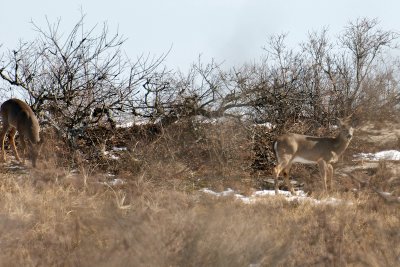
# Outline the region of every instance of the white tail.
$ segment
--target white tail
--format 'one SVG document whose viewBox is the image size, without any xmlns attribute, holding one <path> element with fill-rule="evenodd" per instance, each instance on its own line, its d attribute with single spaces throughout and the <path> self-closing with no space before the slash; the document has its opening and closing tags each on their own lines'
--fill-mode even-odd
<svg viewBox="0 0 400 267">
<path fill-rule="evenodd" d="M 289 181 L 289 175 L 290 169 L 293 163 L 314 164 L 318 164 L 321 178 L 323 179 L 325 192 L 332 187 L 333 167 L 331 164 L 336 162 L 341 154 L 346 150 L 353 136 L 353 128 L 351 127 L 347 118 L 346 120 L 339 120 L 340 130 L 339 134 L 335 137 L 318 137 L 289 133 L 279 137 L 274 144 L 274 148 L 277 160 L 277 164 L 274 169 L 275 181 L 275 193 L 278 194 L 278 177 L 282 171 L 287 185 L 292 194 L 295 194 L 294 190 Z M 327 177 L 328 179 L 328 188 L 327 185 Z"/>
<path fill-rule="evenodd" d="M 0 113 L 2 118 L 3 126 L 0 136 L 2 144 L 2 149 L 3 155 L 1 160 L 6 161 L 5 149 L 4 148 L 5 136 L 9 130 L 10 131 L 9 140 L 14 151 L 17 160 L 22 161 L 17 151 L 14 139 L 17 131 L 18 131 L 23 151 L 23 156 L 25 159 L 26 153 L 26 140 L 28 143 L 30 156 L 32 160 L 33 167 L 35 167 L 42 143 L 39 136 L 40 127 L 37 118 L 29 106 L 24 102 L 18 99 L 10 99 L 1 104 Z"/>
</svg>

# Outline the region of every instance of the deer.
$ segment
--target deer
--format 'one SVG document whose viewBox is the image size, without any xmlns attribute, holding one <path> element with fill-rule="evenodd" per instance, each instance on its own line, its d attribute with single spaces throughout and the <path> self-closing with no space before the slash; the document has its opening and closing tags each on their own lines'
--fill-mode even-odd
<svg viewBox="0 0 400 267">
<path fill-rule="evenodd" d="M 40 128 L 37 117 L 36 116 L 28 104 L 18 99 L 13 98 L 6 101 L 0 106 L 0 115 L 2 119 L 3 125 L 0 135 L 2 146 L 2 161 L 6 162 L 6 155 L 4 146 L 5 144 L 5 136 L 9 130 L 9 142 L 10 142 L 16 158 L 20 163 L 25 163 L 26 151 L 26 145 L 28 142 L 29 151 L 29 155 L 32 161 L 32 166 L 36 167 L 37 160 L 43 143 L 39 136 Z M 17 131 L 18 131 L 23 152 L 23 159 L 22 161 L 19 155 L 15 143 L 15 136 Z"/>
<path fill-rule="evenodd" d="M 338 161 L 339 158 L 347 148 L 353 136 L 354 129 L 350 124 L 350 116 L 343 120 L 338 119 L 340 132 L 334 137 L 320 137 L 289 133 L 280 136 L 274 143 L 274 151 L 277 159 L 277 163 L 274 169 L 274 181 L 275 193 L 277 196 L 279 192 L 278 183 L 278 178 L 281 172 L 283 172 L 284 180 L 292 195 L 297 195 L 289 181 L 289 175 L 290 169 L 293 163 L 313 164 L 318 164 L 320 175 L 323 181 L 324 191 L 327 192 L 332 189 L 332 180 L 334 171 L 332 164 Z"/>
</svg>

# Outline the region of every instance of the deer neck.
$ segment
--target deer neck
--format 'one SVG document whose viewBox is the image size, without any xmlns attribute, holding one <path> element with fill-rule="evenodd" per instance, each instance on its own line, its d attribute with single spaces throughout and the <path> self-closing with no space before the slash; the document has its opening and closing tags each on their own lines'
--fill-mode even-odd
<svg viewBox="0 0 400 267">
<path fill-rule="evenodd" d="M 349 144 L 351 140 L 339 134 L 335 139 L 334 137 L 334 143 L 335 153 L 338 155 L 340 155 L 345 151 Z"/>
</svg>

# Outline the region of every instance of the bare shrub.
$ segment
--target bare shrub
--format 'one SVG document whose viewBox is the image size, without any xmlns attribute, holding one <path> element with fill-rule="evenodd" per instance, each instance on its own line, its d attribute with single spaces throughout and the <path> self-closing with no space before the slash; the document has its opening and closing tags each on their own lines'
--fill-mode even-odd
<svg viewBox="0 0 400 267">
<path fill-rule="evenodd" d="M 204 184 L 208 180 L 217 180 L 222 181 L 227 179 L 231 181 L 235 180 L 239 181 L 248 176 L 251 157 L 251 142 L 244 127 L 241 123 L 233 121 L 229 121 L 216 124 L 191 120 L 182 120 L 178 122 L 162 128 L 162 132 L 154 139 L 150 143 L 139 138 L 131 140 L 135 146 L 134 155 L 143 163 L 141 171 L 149 175 L 158 181 L 180 179 L 185 184 Z"/>
<path fill-rule="evenodd" d="M 42 27 L 32 22 L 32 26 L 39 36 L 35 40 L 27 42 L 20 42 L 19 47 L 8 51 L 1 57 L 0 78 L 5 82 L 9 84 L 11 92 L 16 91 L 30 100 L 33 109 L 41 120 L 48 123 L 69 141 L 69 146 L 75 146 L 75 138 L 85 135 L 85 130 L 94 125 L 103 125 L 107 124 L 112 128 L 116 127 L 115 117 L 122 112 L 129 112 L 134 113 L 137 103 L 136 99 L 141 87 L 146 81 L 163 78 L 167 71 L 160 66 L 166 55 L 152 58 L 140 56 L 135 60 L 127 59 L 122 49 L 125 39 L 118 33 L 111 34 L 106 23 L 99 30 L 96 26 L 88 28 L 84 25 L 85 18 L 83 14 L 80 19 L 67 34 L 61 34 L 60 20 L 54 23 L 48 21 L 46 26 Z"/>
</svg>

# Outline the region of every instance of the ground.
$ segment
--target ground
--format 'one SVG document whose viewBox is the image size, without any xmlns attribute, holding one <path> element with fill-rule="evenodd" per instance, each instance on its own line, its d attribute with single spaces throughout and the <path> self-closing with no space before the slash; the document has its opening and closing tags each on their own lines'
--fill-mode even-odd
<svg viewBox="0 0 400 267">
<path fill-rule="evenodd" d="M 317 170 L 312 167 L 299 167 L 293 171 L 293 178 L 311 188 L 308 201 L 258 193 L 254 201 L 245 201 L 247 197 L 264 188 L 254 188 L 259 183 L 243 182 L 248 187 L 238 186 L 240 179 L 227 180 L 223 183 L 216 181 L 212 192 L 226 191 L 229 187 L 240 196 L 230 191 L 226 195 L 204 192 L 203 184 L 213 186 L 213 179 L 209 178 L 206 182 L 197 181 L 196 172 L 200 173 L 202 167 L 189 173 L 185 162 L 174 163 L 170 161 L 166 166 L 152 165 L 151 169 L 136 175 L 122 172 L 117 175 L 99 172 L 89 164 L 77 169 L 57 166 L 49 162 L 41 162 L 38 169 L 32 169 L 29 162 L 24 166 L 14 161 L 10 154 L 8 162 L 1 164 L 0 196 L 0 262 L 6 266 L 177 266 L 398 266 L 400 262 L 400 219 L 398 211 L 399 181 L 399 161 L 354 160 L 353 155 L 363 152 L 368 153 L 399 149 L 396 124 L 383 124 L 379 125 L 367 125 L 357 128 L 353 142 L 344 156 L 336 166 L 334 190 L 328 194 L 322 193 Z M 190 190 L 187 182 L 183 188 L 180 183 L 183 175 L 194 184 Z M 114 155 L 125 151 L 111 150 Z M 162 174 L 167 178 L 161 181 Z M 226 170 L 220 174 L 230 173 Z"/>
</svg>

